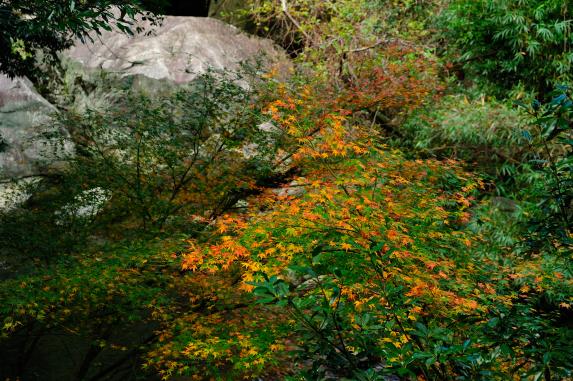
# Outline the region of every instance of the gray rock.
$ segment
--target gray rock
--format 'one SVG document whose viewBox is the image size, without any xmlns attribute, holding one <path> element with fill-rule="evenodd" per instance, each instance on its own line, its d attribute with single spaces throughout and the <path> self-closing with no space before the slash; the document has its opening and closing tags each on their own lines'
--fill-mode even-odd
<svg viewBox="0 0 573 381">
<path fill-rule="evenodd" d="M 215 19 L 208 18 L 165 16 L 161 26 L 154 29 L 150 33 L 143 33 L 133 36 L 129 36 L 118 31 L 103 32 L 101 36 L 93 36 L 94 42 L 78 43 L 66 52 L 67 56 L 83 64 L 86 68 L 103 70 L 120 73 L 121 76 L 140 75 L 155 79 L 165 79 L 178 83 L 188 83 L 209 69 L 221 70 L 226 69 L 232 70 L 238 68 L 240 62 L 250 60 L 263 53 L 267 56 L 267 60 L 285 61 L 285 55 L 276 49 L 271 41 L 249 36 L 241 32 L 236 28 Z M 142 21 L 140 26 L 147 27 Z"/>
<path fill-rule="evenodd" d="M 507 198 L 501 197 L 494 197 L 491 199 L 491 203 L 501 211 L 506 212 L 515 212 L 518 208 L 518 206 L 515 201 Z"/>
<path fill-rule="evenodd" d="M 62 165 L 65 157 L 73 152 L 73 146 L 68 133 L 57 128 L 51 122 L 51 116 L 56 110 L 53 106 L 37 93 L 30 81 L 24 78 L 11 79 L 4 75 L 0 74 L 0 137 L 2 141 L 0 149 L 0 180 L 11 178 L 21 178 L 46 173 Z"/>
<path fill-rule="evenodd" d="M 70 222 L 75 223 L 80 222 L 78 221 L 88 222 L 94 219 L 102 210 L 111 197 L 111 192 L 100 187 L 96 187 L 85 191 L 75 197 L 73 201 L 56 212 L 59 218 L 58 224 L 59 223 L 63 225 Z"/>
<path fill-rule="evenodd" d="M 302 195 L 306 192 L 305 183 L 304 183 L 306 179 L 301 177 L 296 180 L 291 181 L 289 184 L 280 188 L 273 189 L 273 193 L 280 197 L 297 197 Z"/>
<path fill-rule="evenodd" d="M 42 180 L 40 177 L 27 177 L 21 179 L 13 180 L 4 182 L 0 181 L 0 213 L 3 212 L 9 211 L 18 207 L 29 199 L 31 196 L 30 188 Z"/>
</svg>

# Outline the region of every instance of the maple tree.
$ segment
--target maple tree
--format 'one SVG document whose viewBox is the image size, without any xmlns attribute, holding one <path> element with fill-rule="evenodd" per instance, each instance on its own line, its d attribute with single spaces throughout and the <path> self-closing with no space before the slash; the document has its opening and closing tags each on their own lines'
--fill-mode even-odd
<svg viewBox="0 0 573 381">
<path fill-rule="evenodd" d="M 370 125 L 355 125 L 355 112 L 323 99 L 324 92 L 305 86 L 290 91 L 279 85 L 278 100 L 270 99 L 264 109 L 290 141 L 290 159 L 304 171 L 295 183 L 304 190 L 302 195 L 268 191 L 252 200 L 253 212 L 246 216 L 222 216 L 208 244 L 192 241 L 182 261 L 183 269 L 194 271 L 200 278 L 234 274 L 234 295 L 241 295 L 253 309 L 242 310 L 251 316 L 283 314 L 282 325 L 259 319 L 247 326 L 239 315 L 228 315 L 241 332 L 249 332 L 254 325 L 264 339 L 246 345 L 259 344 L 251 353 L 265 353 L 256 364 L 275 364 L 285 352 L 270 350 L 269 343 L 312 365 L 294 371 L 308 379 L 322 378 L 327 372 L 366 379 L 396 374 L 406 377 L 422 376 L 426 379 L 476 379 L 485 374 L 498 380 L 539 372 L 538 351 L 522 351 L 523 343 L 535 339 L 526 331 L 514 332 L 509 340 L 500 339 L 500 331 L 520 320 L 524 293 L 533 300 L 560 287 L 571 287 L 571 280 L 555 270 L 553 259 L 530 261 L 501 250 L 496 254 L 484 246 L 485 235 L 469 228 L 474 195 L 484 184 L 453 161 L 409 160 L 380 143 L 377 131 Z M 229 362 L 244 377 L 252 377 L 274 368 L 253 367 L 253 358 L 227 348 L 242 348 L 241 336 L 226 338 L 224 346 L 219 346 L 221 331 L 214 331 L 214 336 L 173 337 L 181 350 L 171 352 L 172 341 L 155 353 L 162 361 L 149 360 L 157 367 L 184 374 L 191 369 L 225 379 Z M 568 331 L 552 324 L 535 326 L 533 332 L 542 332 L 554 346 L 565 348 Z M 554 373 L 568 372 L 562 357 L 553 354 Z M 563 308 L 570 308 L 566 290 L 559 296 Z M 522 358 L 519 367 L 512 367 L 515 356 Z M 548 323 L 556 318 L 540 313 Z M 204 332 L 207 328 L 201 322 L 197 331 Z M 509 267 L 500 258 L 513 262 Z"/>
</svg>

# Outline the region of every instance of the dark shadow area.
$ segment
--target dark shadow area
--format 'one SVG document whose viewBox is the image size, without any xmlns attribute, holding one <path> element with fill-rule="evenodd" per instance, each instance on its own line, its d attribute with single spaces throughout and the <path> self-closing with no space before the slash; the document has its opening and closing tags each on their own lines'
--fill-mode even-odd
<svg viewBox="0 0 573 381">
<path fill-rule="evenodd" d="M 97 345 L 105 342 L 83 333 L 59 328 L 50 328 L 36 323 L 17 329 L 9 340 L 0 341 L 0 380 L 47 381 L 159 381 L 159 377 L 151 373 L 146 373 L 141 367 L 143 353 L 141 349 L 152 342 L 155 338 L 153 331 L 159 327 L 154 323 L 137 322 L 110 328 L 106 336 L 119 344 L 115 346 Z"/>
<path fill-rule="evenodd" d="M 172 0 L 167 2 L 168 3 L 165 8 L 165 14 L 173 16 L 186 16 L 207 17 L 209 13 L 210 0 Z"/>
</svg>

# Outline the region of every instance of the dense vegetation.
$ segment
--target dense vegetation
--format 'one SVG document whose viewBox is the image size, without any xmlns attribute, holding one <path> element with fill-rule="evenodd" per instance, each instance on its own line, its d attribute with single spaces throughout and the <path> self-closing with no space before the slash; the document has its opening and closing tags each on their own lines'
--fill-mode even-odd
<svg viewBox="0 0 573 381">
<path fill-rule="evenodd" d="M 37 76 L 38 72 L 34 68 L 34 57 L 39 50 L 46 55 L 46 59 L 53 65 L 57 60 L 56 53 L 72 46 L 74 38 L 87 39 L 92 38 L 103 30 L 110 30 L 111 24 L 127 33 L 135 33 L 138 29 L 133 27 L 136 15 L 140 15 L 144 18 L 148 18 L 150 14 L 143 14 L 138 3 L 118 0 L 96 0 L 78 1 L 74 0 L 64 1 L 58 4 L 48 0 L 29 1 L 25 0 L 1 0 L 0 5 L 0 49 L 3 53 L 0 57 L 0 71 L 12 76 L 19 75 Z"/>
<path fill-rule="evenodd" d="M 209 72 L 188 86 L 147 94 L 119 88 L 105 107 L 84 108 L 69 100 L 57 121 L 72 133 L 78 152 L 64 172 L 32 185 L 34 196 L 21 208 L 0 213 L 1 252 L 17 271 L 0 283 L 1 352 L 0 377 L 26 380 L 43 370 L 42 379 L 105 380 L 167 379 L 402 380 L 567 380 L 573 379 L 573 181 L 572 2 L 560 0 L 336 0 L 250 0 L 228 17 L 252 32 L 272 38 L 291 55 L 295 69 L 288 75 L 247 66 L 236 73 Z M 65 351 L 47 371 L 33 362 L 55 349 Z M 22 40 L 11 40 L 13 53 L 22 55 Z"/>
</svg>

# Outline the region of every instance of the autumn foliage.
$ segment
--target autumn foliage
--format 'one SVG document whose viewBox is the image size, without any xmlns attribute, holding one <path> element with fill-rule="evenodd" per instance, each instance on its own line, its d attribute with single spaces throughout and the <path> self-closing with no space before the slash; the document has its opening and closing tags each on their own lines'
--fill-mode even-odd
<svg viewBox="0 0 573 381">
<path fill-rule="evenodd" d="M 277 366 L 287 353 L 310 361 L 311 366 L 298 371 L 317 375 L 329 371 L 353 376 L 384 363 L 381 374 L 441 375 L 457 372 L 455 360 L 479 344 L 468 341 L 468 333 L 487 323 L 491 302 L 501 300 L 510 304 L 511 299 L 498 295 L 495 280 L 487 273 L 496 263 L 471 255 L 478 238 L 466 229 L 474 193 L 482 186 L 480 181 L 453 162 L 410 160 L 380 144 L 378 134 L 373 128 L 354 124 L 356 112 L 342 107 L 308 86 L 290 92 L 283 84 L 274 89 L 279 99 L 269 98 L 262 110 L 282 132 L 286 148 L 282 159 L 303 169 L 303 174 L 292 182 L 297 189 L 268 190 L 249 200 L 251 211 L 246 214 L 221 216 L 213 225 L 213 235 L 208 242 L 190 241 L 182 259 L 182 269 L 193 271 L 193 283 L 208 284 L 212 312 L 186 315 L 165 330 L 165 340 L 151 355 L 148 366 L 158 367 L 165 376 L 177 373 L 201 374 L 205 372 L 217 378 L 249 377 L 278 371 Z M 448 354 L 433 353 L 435 342 L 429 332 L 440 331 L 454 323 L 455 327 L 441 340 L 450 347 Z M 367 105 L 388 105 L 358 93 L 355 98 Z"/>
<path fill-rule="evenodd" d="M 332 101 L 308 85 L 290 93 L 282 84 L 278 88 L 279 99 L 270 99 L 262 108 L 284 135 L 290 164 L 301 168 L 303 173 L 282 189 L 267 190 L 249 200 L 249 213 L 221 216 L 215 223 L 208 243 L 190 240 L 180 266 L 205 283 L 216 282 L 219 293 L 230 292 L 235 303 L 229 312 L 225 303 L 214 303 L 217 314 L 191 318 L 184 334 L 172 336 L 156 352 L 150 363 L 168 374 L 204 372 L 220 380 L 282 373 L 280 361 L 298 359 L 301 365 L 290 372 L 306 379 L 319 379 L 330 373 L 365 380 L 395 374 L 408 378 L 435 379 L 478 379 L 485 373 L 496 379 L 510 379 L 521 373 L 535 371 L 536 358 L 521 350 L 524 340 L 534 340 L 524 332 L 516 331 L 500 342 L 500 334 L 521 310 L 522 300 L 550 291 L 555 285 L 545 281 L 555 276 L 563 281 L 563 274 L 553 274 L 545 265 L 503 253 L 514 265 L 508 266 L 495 254 L 484 252 L 484 236 L 468 227 L 476 196 L 485 184 L 454 161 L 410 160 L 380 143 L 379 133 L 367 124 L 357 124 L 357 111 Z M 373 99 L 366 88 L 345 104 L 384 107 L 408 108 L 408 98 L 385 97 L 381 89 Z M 545 328 L 545 334 L 554 337 L 560 333 Z M 516 354 L 521 357 L 520 367 L 513 366 Z M 562 308 L 571 308 L 564 300 Z"/>
<path fill-rule="evenodd" d="M 530 116 L 522 119 L 521 110 L 483 96 L 471 101 L 444 77 L 452 66 L 441 67 L 437 49 L 425 40 L 428 12 L 443 5 L 442 1 L 298 0 L 249 0 L 246 6 L 256 32 L 265 32 L 290 52 L 296 66 L 287 78 L 277 70 L 255 75 L 245 87 L 245 77 L 205 76 L 189 88 L 158 99 L 134 98 L 109 114 L 68 115 L 87 152 L 76 164 L 80 190 L 96 186 L 110 190 L 112 197 L 95 220 L 99 229 L 85 230 L 94 248 L 54 260 L 32 255 L 30 272 L 0 283 L 1 338 L 17 346 L 13 374 L 21 374 L 46 337 L 60 335 L 69 340 L 82 339 L 85 347 L 73 379 L 94 381 L 123 374 L 125 363 L 141 365 L 133 378 L 149 376 L 166 380 L 345 380 L 376 381 L 571 380 L 573 365 L 573 279 L 571 275 L 571 125 L 573 106 L 570 88 L 564 86 L 546 106 L 537 101 L 520 104 Z M 129 238 L 139 230 L 141 241 L 126 244 L 114 235 Z M 521 131 L 514 124 L 527 121 L 533 124 Z M 107 367 L 99 361 L 120 358 Z M 109 139 L 110 126 L 115 127 L 115 139 Z M 518 201 L 505 191 L 524 196 Z M 485 164 L 496 171 L 481 171 Z"/>
</svg>

